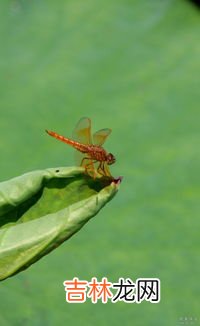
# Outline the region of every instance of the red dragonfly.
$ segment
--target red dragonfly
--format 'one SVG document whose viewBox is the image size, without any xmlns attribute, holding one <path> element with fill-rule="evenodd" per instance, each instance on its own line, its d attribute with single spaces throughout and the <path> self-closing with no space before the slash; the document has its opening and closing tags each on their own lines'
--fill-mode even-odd
<svg viewBox="0 0 200 326">
<path fill-rule="evenodd" d="M 49 135 L 73 147 L 78 151 L 79 157 L 79 161 L 80 165 L 84 167 L 87 174 L 91 175 L 94 179 L 96 177 L 95 166 L 97 163 L 97 172 L 101 175 L 112 178 L 110 171 L 108 166 L 115 163 L 116 159 L 112 153 L 108 153 L 102 146 L 107 138 L 111 132 L 111 129 L 105 128 L 107 129 L 102 129 L 93 134 L 93 141 L 92 143 L 91 130 L 91 120 L 85 117 L 80 119 L 75 128 L 73 134 L 73 140 L 60 135 L 55 132 L 46 130 Z"/>
</svg>

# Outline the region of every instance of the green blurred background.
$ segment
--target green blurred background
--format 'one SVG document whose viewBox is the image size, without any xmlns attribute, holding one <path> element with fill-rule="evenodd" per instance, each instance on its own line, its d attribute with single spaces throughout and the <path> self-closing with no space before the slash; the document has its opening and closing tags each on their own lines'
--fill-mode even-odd
<svg viewBox="0 0 200 326">
<path fill-rule="evenodd" d="M 124 179 L 117 196 L 91 221 L 76 235 L 56 250 L 25 271 L 1 283 L 0 288 L 0 325 L 112 325 L 193 325 L 188 318 L 193 318 L 194 325 L 200 324 L 200 294 L 199 215 L 200 191 L 199 162 L 200 116 L 199 111 L 200 89 L 200 12 L 191 2 L 174 0 L 153 0 L 127 1 L 118 0 L 98 1 L 9 0 L 0 2 L 0 36 L 1 40 L 0 63 L 0 149 L 1 153 L 0 168 L 2 181 L 29 171 L 42 168 L 73 165 L 73 150 L 47 136 L 43 129 L 51 129 L 69 137 L 79 117 L 88 116 L 93 120 L 93 130 L 110 127 L 114 130 L 104 146 L 116 155 L 117 161 L 111 172 L 116 176 L 123 175 Z M 100 280 L 105 275 L 111 283 L 118 281 L 119 277 L 130 277 L 133 281 L 140 277 L 158 277 L 161 281 L 161 302 L 155 305 L 145 302 L 140 304 L 112 303 L 93 305 L 89 300 L 83 304 L 66 304 L 63 281 L 76 276 L 89 281 L 94 276 Z"/>
</svg>

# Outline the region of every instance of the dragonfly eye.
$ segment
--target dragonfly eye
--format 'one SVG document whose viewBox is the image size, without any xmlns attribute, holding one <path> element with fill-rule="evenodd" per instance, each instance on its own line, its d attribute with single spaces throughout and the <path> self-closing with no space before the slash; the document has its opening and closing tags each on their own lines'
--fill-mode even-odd
<svg viewBox="0 0 200 326">
<path fill-rule="evenodd" d="M 113 154 L 111 153 L 109 153 L 107 157 L 107 161 L 108 165 L 110 165 L 114 163 L 115 163 L 116 160 Z"/>
</svg>

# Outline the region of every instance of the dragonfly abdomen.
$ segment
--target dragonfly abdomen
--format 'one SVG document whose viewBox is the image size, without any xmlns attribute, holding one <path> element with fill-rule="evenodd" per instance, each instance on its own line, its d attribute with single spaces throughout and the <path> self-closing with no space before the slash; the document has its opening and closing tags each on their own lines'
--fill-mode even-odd
<svg viewBox="0 0 200 326">
<path fill-rule="evenodd" d="M 73 140 L 58 134 L 57 133 L 52 131 L 46 130 L 47 133 L 51 136 L 63 142 L 68 144 L 69 145 L 70 145 L 76 149 L 82 152 L 87 152 L 87 145 L 82 144 Z"/>
</svg>

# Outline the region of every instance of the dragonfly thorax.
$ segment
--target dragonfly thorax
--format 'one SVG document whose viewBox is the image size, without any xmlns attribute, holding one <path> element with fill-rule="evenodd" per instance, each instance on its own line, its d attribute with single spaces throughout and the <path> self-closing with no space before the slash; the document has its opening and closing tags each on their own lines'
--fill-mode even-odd
<svg viewBox="0 0 200 326">
<path fill-rule="evenodd" d="M 92 160 L 96 160 L 100 162 L 105 162 L 109 165 L 114 164 L 116 160 L 113 154 L 111 153 L 107 153 L 104 149 L 103 147 L 96 145 L 89 145 L 88 148 L 88 153 L 90 157 Z"/>
</svg>

